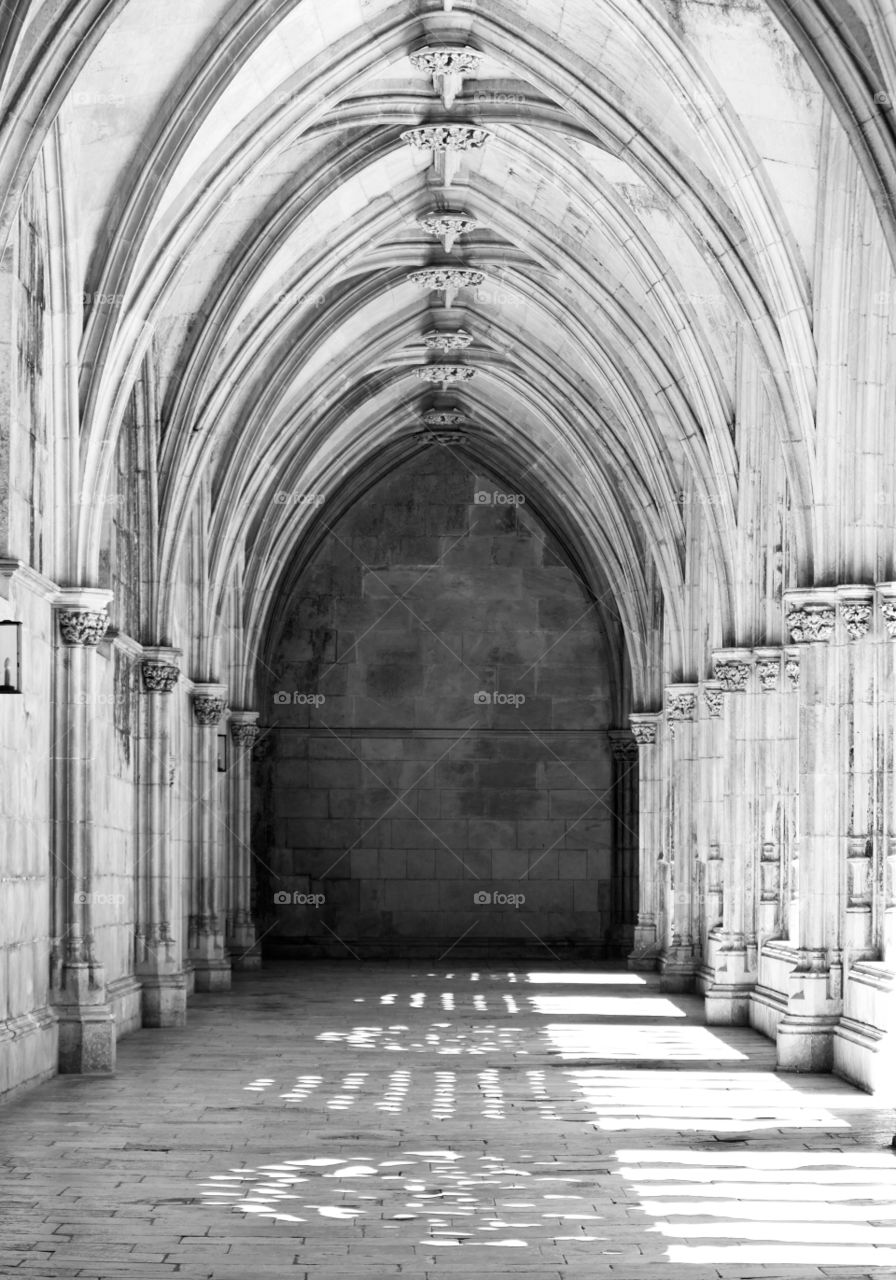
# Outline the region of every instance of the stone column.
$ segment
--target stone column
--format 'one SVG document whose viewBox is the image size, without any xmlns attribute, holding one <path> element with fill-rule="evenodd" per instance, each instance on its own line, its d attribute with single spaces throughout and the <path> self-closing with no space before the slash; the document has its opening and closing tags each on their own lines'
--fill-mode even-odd
<svg viewBox="0 0 896 1280">
<path fill-rule="evenodd" d="M 857 586 L 841 586 L 838 590 L 841 647 L 840 670 L 841 739 L 844 763 L 843 794 L 844 842 L 840 860 L 845 863 L 846 875 L 843 890 L 845 905 L 842 961 L 845 981 L 851 962 L 876 958 L 873 913 L 874 849 L 880 843 L 879 806 L 879 778 L 877 754 L 876 649 L 870 634 L 874 602 L 874 589 Z"/>
<path fill-rule="evenodd" d="M 652 970 L 656 968 L 660 942 L 657 929 L 658 901 L 657 869 L 662 852 L 662 808 L 663 798 L 662 751 L 658 732 L 662 719 L 662 712 L 631 714 L 630 719 L 633 739 L 637 746 L 639 758 L 638 771 L 639 810 L 638 827 L 638 907 L 632 952 L 628 958 L 628 968 L 632 970 Z"/>
<path fill-rule="evenodd" d="M 748 1022 L 749 996 L 755 985 L 757 957 L 755 909 L 756 887 L 756 816 L 753 695 L 749 685 L 753 658 L 750 649 L 727 648 L 713 651 L 715 677 L 721 687 L 724 700 L 731 703 L 725 718 L 723 804 L 720 840 L 722 887 L 722 922 L 713 939 L 710 968 L 712 976 L 705 990 L 707 1023 L 719 1025 L 742 1025 Z"/>
<path fill-rule="evenodd" d="M 842 975 L 840 963 L 840 904 L 841 875 L 839 863 L 840 797 L 841 778 L 838 650 L 832 643 L 836 619 L 836 590 L 818 589 L 785 595 L 786 625 L 793 643 L 800 646 L 799 758 L 800 762 L 799 929 L 796 964 L 790 975 L 787 1008 L 777 1027 L 777 1056 L 779 1069 L 795 1071 L 829 1071 L 833 1061 L 833 1035 L 842 1008 Z M 839 957 L 832 968 L 832 955 Z"/>
<path fill-rule="evenodd" d="M 698 688 L 697 684 L 676 684 L 666 688 L 666 717 L 668 752 L 667 769 L 666 843 L 669 868 L 667 907 L 671 912 L 671 934 L 660 960 L 661 989 L 669 991 L 690 991 L 694 986 L 698 955 L 695 943 L 694 905 L 694 866 L 696 855 L 696 828 L 694 798 L 696 769 L 698 764 L 696 715 Z"/>
<path fill-rule="evenodd" d="M 251 767 L 253 748 L 259 736 L 258 712 L 247 710 L 230 711 L 230 729 L 233 746 L 233 755 L 230 771 L 231 886 L 229 927 L 227 940 L 233 969 L 241 970 L 258 968 L 261 964 L 261 954 L 256 939 L 256 931 L 251 912 L 252 877 L 251 870 Z"/>
<path fill-rule="evenodd" d="M 58 1020 L 60 1073 L 102 1074 L 114 1071 L 116 1056 L 116 1036 L 113 1014 L 107 998 L 104 969 L 96 955 L 93 920 L 95 854 L 93 710 L 95 706 L 96 648 L 108 628 L 107 606 L 112 592 L 95 589 L 68 589 L 53 599 L 61 639 L 57 655 L 55 745 L 53 764 L 55 772 L 55 810 L 53 840 L 56 912 L 53 963 L 53 1000 Z"/>
<path fill-rule="evenodd" d="M 720 827 L 723 818 L 724 732 L 724 690 L 720 681 L 709 680 L 702 683 L 702 714 L 699 721 L 700 749 L 700 780 L 698 798 L 697 846 L 698 868 L 703 874 L 699 898 L 703 959 L 697 986 L 703 994 L 714 978 L 716 952 L 720 944 L 724 904 L 723 867 Z"/>
<path fill-rule="evenodd" d="M 896 964 L 896 646 L 896 582 L 877 584 L 882 642 L 878 647 L 878 700 L 880 755 L 880 776 L 883 784 L 882 805 L 882 836 L 874 876 L 874 937 L 881 958 L 891 970 Z"/>
<path fill-rule="evenodd" d="M 144 648 L 142 667 L 145 711 L 141 746 L 138 893 L 136 940 L 136 972 L 142 983 L 142 1025 L 157 1028 L 185 1025 L 186 1017 L 186 980 L 182 949 L 171 932 L 182 920 L 181 903 L 183 880 L 172 836 L 172 810 L 171 733 L 172 693 L 181 673 L 177 664 L 181 650 L 165 647 Z"/>
<path fill-rule="evenodd" d="M 783 651 L 776 647 L 762 647 L 754 650 L 755 689 L 756 764 L 757 840 L 759 855 L 757 890 L 756 927 L 759 949 L 766 940 L 784 939 L 787 934 L 787 913 L 788 899 L 785 852 L 793 836 L 794 805 L 796 788 L 791 782 L 791 764 L 795 757 L 796 743 L 787 731 L 786 705 L 790 701 L 783 669 Z"/>
<path fill-rule="evenodd" d="M 225 852 L 219 837 L 217 794 L 219 783 L 217 767 L 217 742 L 218 726 L 226 709 L 226 686 L 215 683 L 194 684 L 192 699 L 196 733 L 195 796 L 194 801 L 196 818 L 193 869 L 193 917 L 191 923 L 190 956 L 195 975 L 195 988 L 198 992 L 229 989 L 231 982 L 231 963 L 225 947 L 224 891 L 226 875 Z"/>
</svg>

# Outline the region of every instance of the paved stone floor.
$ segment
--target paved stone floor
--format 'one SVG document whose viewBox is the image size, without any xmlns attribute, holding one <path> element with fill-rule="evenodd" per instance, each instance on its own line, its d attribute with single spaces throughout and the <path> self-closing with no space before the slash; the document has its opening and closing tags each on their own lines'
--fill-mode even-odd
<svg viewBox="0 0 896 1280">
<path fill-rule="evenodd" d="M 194 998 L 186 1031 L 141 1031 L 119 1043 L 119 1073 L 112 1079 L 59 1078 L 0 1108 L 0 1277 L 209 1277 L 241 1280 L 288 1275 L 316 1280 L 372 1280 L 379 1277 L 564 1280 L 607 1276 L 626 1280 L 896 1276 L 896 1157 L 890 1148 L 894 1114 L 838 1079 L 774 1074 L 772 1046 L 750 1030 L 705 1028 L 697 998 L 663 996 L 652 977 L 605 970 L 501 969 L 346 962 L 279 966 L 239 980 L 232 993 Z"/>
</svg>

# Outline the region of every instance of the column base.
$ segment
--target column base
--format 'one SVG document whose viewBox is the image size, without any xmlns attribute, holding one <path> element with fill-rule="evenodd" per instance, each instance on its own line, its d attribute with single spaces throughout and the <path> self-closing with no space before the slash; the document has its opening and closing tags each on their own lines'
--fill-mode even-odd
<svg viewBox="0 0 896 1280">
<path fill-rule="evenodd" d="M 711 937 L 709 941 L 708 971 L 709 981 L 704 990 L 706 1022 L 710 1025 L 749 1025 L 750 997 L 756 986 L 756 974 L 750 970 L 746 947 L 725 945 L 723 941 Z"/>
<path fill-rule="evenodd" d="M 69 1005 L 57 1010 L 58 1030 L 58 1069 L 60 1074 L 106 1075 L 114 1073 L 116 1062 L 116 1026 L 110 1007 L 106 1004 L 83 1006 Z"/>
<path fill-rule="evenodd" d="M 696 961 L 691 947 L 679 951 L 673 950 L 662 956 L 659 961 L 660 981 L 660 991 L 672 993 L 688 993 L 694 991 L 696 982 Z"/>
<path fill-rule="evenodd" d="M 194 974 L 194 987 L 196 992 L 206 993 L 227 990 L 231 989 L 231 963 L 229 959 L 218 959 L 194 958 L 192 962 Z"/>
<path fill-rule="evenodd" d="M 659 951 L 656 938 L 656 924 L 639 924 L 635 926 L 631 952 L 627 958 L 627 969 L 634 971 L 655 971 L 658 965 L 659 957 Z"/>
<path fill-rule="evenodd" d="M 834 1061 L 834 1033 L 840 1017 L 832 1015 L 804 1016 L 787 1014 L 779 1021 L 777 1029 L 777 1070 L 784 1072 L 828 1073 L 832 1070 Z"/>
<path fill-rule="evenodd" d="M 247 912 L 241 913 L 243 917 L 241 923 L 236 923 L 228 940 L 228 948 L 232 970 L 240 971 L 255 970 L 262 968 L 262 955 L 256 936 L 256 930 Z"/>
<path fill-rule="evenodd" d="M 231 951 L 231 966 L 234 971 L 244 971 L 261 970 L 263 961 L 261 951 L 253 949 L 246 951 Z"/>
<path fill-rule="evenodd" d="M 187 1005 L 186 974 L 182 973 L 146 975 L 142 977 L 142 1027 L 149 1028 L 183 1027 L 187 1024 Z"/>
</svg>

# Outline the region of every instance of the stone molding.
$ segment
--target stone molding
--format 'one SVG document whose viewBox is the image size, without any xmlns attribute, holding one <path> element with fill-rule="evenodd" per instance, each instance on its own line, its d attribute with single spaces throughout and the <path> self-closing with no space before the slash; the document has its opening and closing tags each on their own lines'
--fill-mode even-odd
<svg viewBox="0 0 896 1280">
<path fill-rule="evenodd" d="M 465 212 L 458 212 L 434 210 L 418 218 L 417 222 L 421 229 L 441 240 L 446 253 L 451 253 L 459 236 L 477 229 L 482 224 Z"/>
<path fill-rule="evenodd" d="M 649 746 L 656 745 L 660 713 L 634 713 L 629 716 L 633 738 L 638 746 Z"/>
<path fill-rule="evenodd" d="M 758 648 L 753 651 L 754 667 L 759 687 L 763 692 L 775 692 L 779 687 L 782 665 L 782 651 L 775 647 Z"/>
</svg>

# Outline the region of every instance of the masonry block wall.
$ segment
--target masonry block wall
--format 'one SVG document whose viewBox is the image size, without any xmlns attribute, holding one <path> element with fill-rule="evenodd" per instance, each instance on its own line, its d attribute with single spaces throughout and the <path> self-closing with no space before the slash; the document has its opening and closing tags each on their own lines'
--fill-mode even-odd
<svg viewBox="0 0 896 1280">
<path fill-rule="evenodd" d="M 277 940 L 345 953 L 341 941 L 386 952 L 414 942 L 446 947 L 462 938 L 468 947 L 511 941 L 605 945 L 612 926 L 611 693 L 597 611 L 531 509 L 445 448 L 434 447 L 381 483 L 343 517 L 282 609 L 282 627 L 266 698 L 276 746 L 258 772 L 258 849 L 270 871 L 259 879 L 259 910 L 278 919 Z"/>
</svg>

